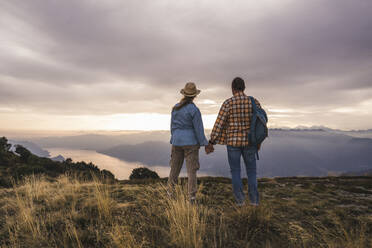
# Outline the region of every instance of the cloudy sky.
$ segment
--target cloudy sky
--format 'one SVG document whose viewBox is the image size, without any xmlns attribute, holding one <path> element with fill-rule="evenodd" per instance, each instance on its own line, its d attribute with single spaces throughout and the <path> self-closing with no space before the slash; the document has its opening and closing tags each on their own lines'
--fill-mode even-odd
<svg viewBox="0 0 372 248">
<path fill-rule="evenodd" d="M 230 85 L 234 76 L 244 77 L 247 86 L 246 94 L 256 96 L 269 113 L 271 127 L 307 125 L 320 125 L 344 129 L 361 129 L 372 128 L 372 0 L 263 0 L 259 1 L 247 0 L 212 1 L 194 0 L 181 1 L 167 0 L 109 0 L 105 1 L 71 0 L 6 0 L 0 2 L 0 129 L 168 129 L 170 108 L 180 99 L 179 89 L 188 81 L 194 81 L 202 91 L 196 102 L 203 113 L 206 127 L 210 129 L 221 103 L 231 95 Z"/>
</svg>

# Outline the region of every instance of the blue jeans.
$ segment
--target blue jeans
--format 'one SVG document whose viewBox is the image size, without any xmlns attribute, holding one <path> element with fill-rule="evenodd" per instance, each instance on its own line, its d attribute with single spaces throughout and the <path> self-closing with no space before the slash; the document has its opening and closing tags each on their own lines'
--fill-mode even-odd
<svg viewBox="0 0 372 248">
<path fill-rule="evenodd" d="M 237 203 L 244 203 L 245 197 L 243 190 L 243 186 L 241 176 L 241 168 L 240 164 L 242 155 L 246 167 L 246 171 L 248 179 L 248 190 L 250 202 L 253 204 L 259 204 L 259 195 L 257 187 L 256 157 L 255 156 L 257 149 L 258 148 L 249 146 L 245 147 L 239 147 L 227 146 L 228 160 L 230 166 L 232 178 L 232 183 L 234 195 Z"/>
</svg>

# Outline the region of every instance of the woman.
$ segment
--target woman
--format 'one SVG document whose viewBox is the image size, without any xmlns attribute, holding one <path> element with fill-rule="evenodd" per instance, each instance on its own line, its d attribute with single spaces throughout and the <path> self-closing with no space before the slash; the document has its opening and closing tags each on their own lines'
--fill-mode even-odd
<svg viewBox="0 0 372 248">
<path fill-rule="evenodd" d="M 186 162 L 188 179 L 188 191 L 190 202 L 195 203 L 197 187 L 197 180 L 196 171 L 200 168 L 199 161 L 199 152 L 200 146 L 207 146 L 208 142 L 205 136 L 204 131 L 203 124 L 200 111 L 197 106 L 193 103 L 194 98 L 200 93 L 195 84 L 189 81 L 180 92 L 184 96 L 181 101 L 174 106 L 172 110 L 171 121 L 171 138 L 170 142 L 172 145 L 170 165 L 171 167 L 168 183 L 171 188 L 176 184 L 185 158 Z"/>
</svg>

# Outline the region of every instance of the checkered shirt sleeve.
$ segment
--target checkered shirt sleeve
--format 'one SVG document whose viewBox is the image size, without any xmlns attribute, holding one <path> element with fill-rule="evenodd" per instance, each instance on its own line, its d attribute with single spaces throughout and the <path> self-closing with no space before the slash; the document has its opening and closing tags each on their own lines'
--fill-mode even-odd
<svg viewBox="0 0 372 248">
<path fill-rule="evenodd" d="M 221 107 L 218 115 L 211 133 L 211 137 L 210 142 L 212 144 L 226 144 L 226 138 L 228 121 L 229 113 L 229 102 L 227 99 L 222 105 Z"/>
</svg>

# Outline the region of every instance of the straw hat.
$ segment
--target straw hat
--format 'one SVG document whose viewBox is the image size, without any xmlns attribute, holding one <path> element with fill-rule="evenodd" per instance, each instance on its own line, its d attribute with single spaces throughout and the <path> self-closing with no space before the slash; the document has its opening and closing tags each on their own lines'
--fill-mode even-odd
<svg viewBox="0 0 372 248">
<path fill-rule="evenodd" d="M 191 82 L 187 83 L 186 83 L 185 87 L 182 89 L 181 89 L 180 93 L 184 95 L 185 96 L 189 97 L 193 97 L 199 94 L 201 91 L 197 89 L 195 83 Z"/>
</svg>

